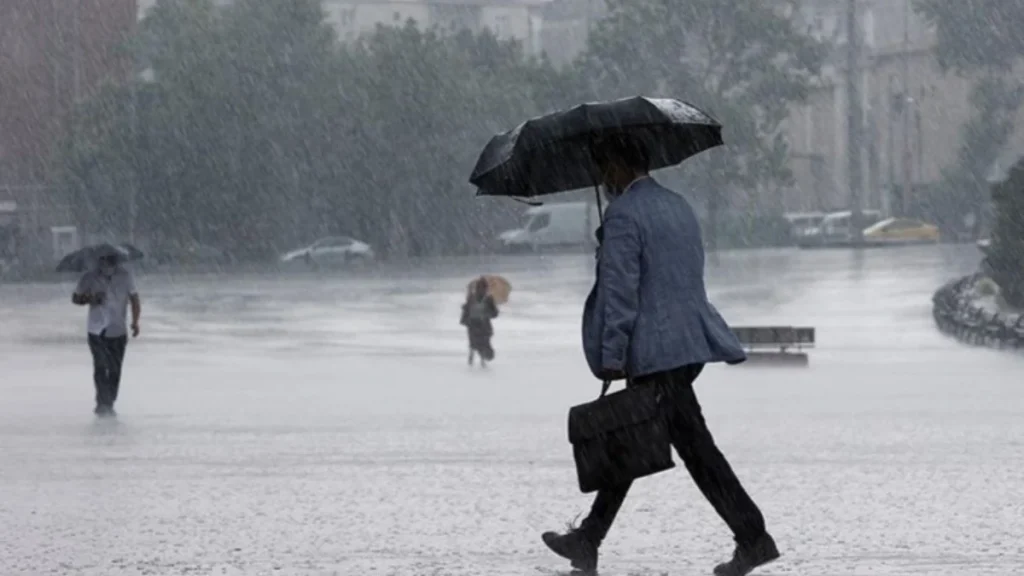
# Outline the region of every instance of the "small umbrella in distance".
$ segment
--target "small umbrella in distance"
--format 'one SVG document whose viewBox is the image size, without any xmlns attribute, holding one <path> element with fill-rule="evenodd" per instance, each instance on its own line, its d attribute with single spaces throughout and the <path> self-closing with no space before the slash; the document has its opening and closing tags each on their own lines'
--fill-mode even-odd
<svg viewBox="0 0 1024 576">
<path fill-rule="evenodd" d="M 598 185 L 598 171 L 590 152 L 590 143 L 612 137 L 624 137 L 642 143 L 649 155 L 651 170 L 676 165 L 694 155 L 722 144 L 721 125 L 709 115 L 692 105 L 678 100 L 638 96 L 609 102 L 583 104 L 567 110 L 528 120 L 512 130 L 493 137 L 481 153 L 469 181 L 478 187 L 478 194 L 526 198 Z"/>
<path fill-rule="evenodd" d="M 57 272 L 71 272 L 80 273 L 88 270 L 95 266 L 99 259 L 109 256 L 114 256 L 121 262 L 135 261 L 144 258 L 143 252 L 130 244 L 121 244 L 117 245 L 105 243 L 85 247 L 67 255 L 58 263 Z"/>
<path fill-rule="evenodd" d="M 496 304 L 502 305 L 508 302 L 511 290 L 511 285 L 507 279 L 497 275 L 483 275 L 488 285 L 488 292 L 494 300 Z M 479 276 L 470 281 L 467 287 L 467 294 L 472 294 L 475 286 L 479 280 Z"/>
</svg>

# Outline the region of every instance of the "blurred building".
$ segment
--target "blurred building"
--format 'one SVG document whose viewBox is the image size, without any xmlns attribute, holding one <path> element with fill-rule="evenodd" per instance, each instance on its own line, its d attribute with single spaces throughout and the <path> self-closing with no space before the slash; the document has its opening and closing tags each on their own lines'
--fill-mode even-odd
<svg viewBox="0 0 1024 576">
<path fill-rule="evenodd" d="M 130 71 L 129 63 L 119 48 L 134 28 L 137 9 L 136 0 L 0 0 L 0 200 L 9 216 L 3 221 L 14 220 L 23 235 L 49 244 L 49 229 L 70 223 L 70 215 L 50 186 L 49 162 L 55 148 L 70 128 L 69 120 L 75 102 L 85 99 L 104 82 L 123 80 Z"/>
<path fill-rule="evenodd" d="M 541 49 L 556 66 L 569 65 L 586 48 L 591 26 L 602 18 L 607 12 L 605 0 L 552 0 L 542 8 L 542 24 L 539 34 L 539 44 Z"/>
<path fill-rule="evenodd" d="M 539 49 L 538 40 L 542 22 L 540 10 L 550 0 L 431 0 L 409 1 L 381 0 L 325 0 L 323 4 L 329 19 L 335 26 L 343 40 L 351 41 L 363 33 L 371 31 L 379 24 L 390 25 L 401 25 L 411 19 L 424 28 L 435 26 L 452 30 L 467 29 L 476 33 L 488 29 L 501 39 L 515 39 L 521 41 L 528 53 L 536 53 Z"/>
<path fill-rule="evenodd" d="M 861 51 L 858 69 L 863 116 L 862 169 L 864 187 L 861 192 L 862 208 L 893 209 L 890 190 L 902 187 L 907 167 L 913 191 L 940 181 L 942 169 L 954 163 L 960 144 L 960 127 L 972 114 L 969 98 L 973 80 L 942 72 L 935 57 L 936 33 L 913 9 L 913 0 L 857 0 Z M 846 0 L 803 0 L 797 19 L 815 35 L 834 44 L 819 84 L 804 105 L 794 106 L 784 129 L 793 153 L 790 163 L 797 182 L 786 194 L 785 205 L 788 210 L 848 208 L 851 202 L 848 183 L 846 67 Z M 904 145 L 909 143 L 909 158 L 904 155 Z"/>
<path fill-rule="evenodd" d="M 603 0 L 321 0 L 328 20 L 335 28 L 343 41 L 353 41 L 364 33 L 370 32 L 378 25 L 402 25 L 411 19 L 424 29 L 435 26 L 445 29 L 467 29 L 477 33 L 487 28 L 501 39 L 514 39 L 522 42 L 526 52 L 533 55 L 548 54 L 556 63 L 567 63 L 584 48 L 590 19 L 605 6 Z M 138 17 L 142 18 L 158 0 L 138 0 Z M 230 4 L 232 0 L 214 0 L 215 4 L 224 5 Z"/>
<path fill-rule="evenodd" d="M 128 61 L 118 49 L 134 28 L 135 0 L 0 0 L 0 103 L 0 185 L 41 184 L 45 182 L 45 163 L 54 141 L 66 127 L 66 120 L 74 102 L 87 97 L 97 87 L 105 82 L 123 80 L 129 72 Z"/>
</svg>

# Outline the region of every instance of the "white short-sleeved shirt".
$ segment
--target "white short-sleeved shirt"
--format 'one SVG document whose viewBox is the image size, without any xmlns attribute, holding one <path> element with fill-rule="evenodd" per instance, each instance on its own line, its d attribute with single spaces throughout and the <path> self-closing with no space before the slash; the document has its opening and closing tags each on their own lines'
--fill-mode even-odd
<svg viewBox="0 0 1024 576">
<path fill-rule="evenodd" d="M 127 308 L 130 296 L 138 293 L 134 278 L 131 272 L 121 266 L 117 266 L 113 274 L 108 277 L 95 270 L 89 271 L 82 276 L 75 290 L 76 294 L 91 294 L 99 292 L 105 293 L 103 304 L 89 304 L 87 328 L 89 334 L 111 337 L 119 337 L 127 334 Z"/>
</svg>

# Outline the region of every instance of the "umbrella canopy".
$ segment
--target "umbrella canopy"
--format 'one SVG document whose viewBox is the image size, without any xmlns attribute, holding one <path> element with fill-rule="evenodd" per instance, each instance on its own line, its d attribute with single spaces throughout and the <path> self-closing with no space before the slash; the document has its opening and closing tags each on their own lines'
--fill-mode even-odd
<svg viewBox="0 0 1024 576">
<path fill-rule="evenodd" d="M 134 261 L 144 258 L 143 252 L 134 246 L 126 243 L 116 244 L 103 243 L 85 247 L 67 255 L 60 261 L 57 267 L 57 272 L 84 272 L 95 267 L 100 259 L 106 257 L 114 257 L 120 262 Z"/>
<path fill-rule="evenodd" d="M 598 170 L 591 157 L 589 145 L 593 140 L 615 136 L 624 136 L 643 143 L 650 157 L 650 169 L 654 170 L 678 164 L 692 156 L 722 144 L 721 125 L 707 114 L 694 106 L 678 100 L 638 97 L 607 102 L 583 104 L 567 110 L 529 120 L 510 131 L 493 137 L 483 150 L 470 177 L 470 182 L 478 187 L 478 195 L 529 197 L 594 186 L 598 184 Z"/>
<path fill-rule="evenodd" d="M 497 305 L 504 304 L 508 302 L 511 290 L 511 285 L 507 279 L 497 275 L 484 275 L 483 277 L 487 281 L 488 287 L 488 292 L 492 297 Z M 479 280 L 479 276 L 470 281 L 467 287 L 467 295 L 472 294 L 475 286 Z"/>
</svg>

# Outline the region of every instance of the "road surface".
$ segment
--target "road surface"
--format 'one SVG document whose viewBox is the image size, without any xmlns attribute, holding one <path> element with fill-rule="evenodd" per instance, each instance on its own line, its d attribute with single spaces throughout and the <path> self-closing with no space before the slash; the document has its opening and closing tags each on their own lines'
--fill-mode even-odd
<svg viewBox="0 0 1024 576">
<path fill-rule="evenodd" d="M 579 346 L 579 313 L 592 276 L 593 257 L 577 255 L 426 262 L 351 275 L 143 277 L 143 336 L 129 345 L 117 422 L 94 420 L 84 312 L 68 302 L 73 283 L 0 286 L 0 569 L 5 575 L 270 574 L 531 575 L 568 567 L 542 547 L 540 531 L 561 528 L 590 504 L 578 491 L 565 427 L 567 407 L 596 396 L 599 385 L 588 376 Z M 800 323 L 817 327 L 819 345 L 808 368 L 709 367 L 697 387 L 712 432 L 767 518 L 784 556 L 763 575 L 1008 575 L 1024 567 L 1024 356 L 963 346 L 937 333 L 930 318 L 930 295 L 939 284 L 977 267 L 974 247 L 924 247 L 873 251 L 727 252 L 709 276 L 712 300 L 732 324 Z M 602 550 L 602 574 L 703 574 L 731 553 L 731 537 L 681 468 L 637 483 Z M 468 279 L 481 272 L 503 273 L 515 288 L 496 325 L 497 358 L 488 371 L 468 369 L 458 309 Z"/>
</svg>

